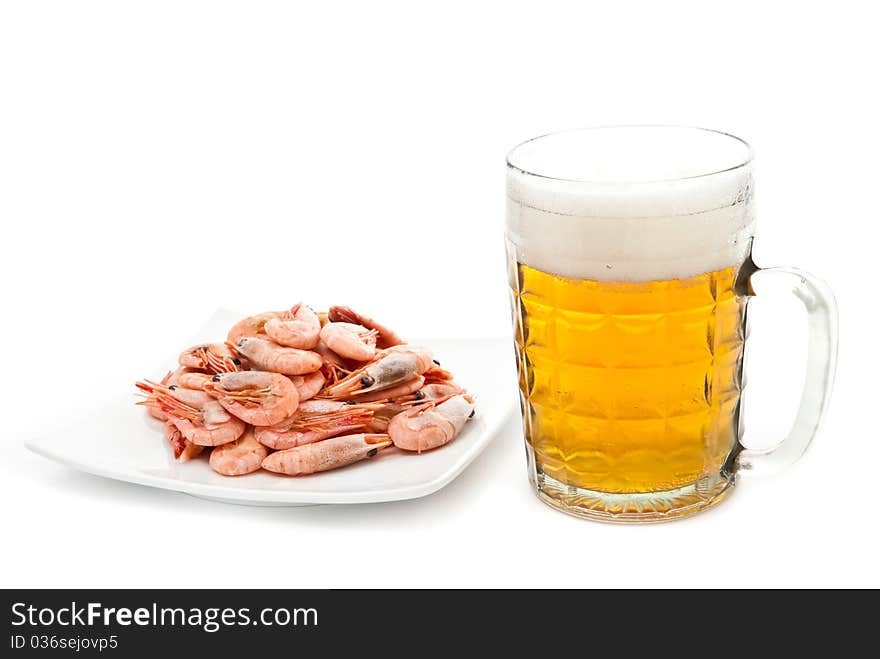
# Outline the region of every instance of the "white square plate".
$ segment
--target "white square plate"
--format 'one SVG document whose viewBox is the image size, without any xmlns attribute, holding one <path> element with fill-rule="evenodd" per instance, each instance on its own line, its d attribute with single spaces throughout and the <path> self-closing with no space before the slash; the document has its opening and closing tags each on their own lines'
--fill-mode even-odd
<svg viewBox="0 0 880 659">
<path fill-rule="evenodd" d="M 119 401 L 94 417 L 61 433 L 27 441 L 28 448 L 45 457 L 91 474 L 237 504 L 290 506 L 295 505 L 368 503 L 416 498 L 433 493 L 451 482 L 485 449 L 508 416 L 514 412 L 516 397 L 512 350 L 509 342 L 497 339 L 460 340 L 430 339 L 410 342 L 431 347 L 435 356 L 476 399 L 476 414 L 454 441 L 447 445 L 421 454 L 412 454 L 392 447 L 379 453 L 377 457 L 340 469 L 303 477 L 288 477 L 263 471 L 235 478 L 221 476 L 212 471 L 204 456 L 185 463 L 177 463 L 157 421 L 135 406 L 134 395 L 121 395 Z M 208 321 L 191 344 L 219 339 L 242 315 L 221 309 Z M 172 356 L 165 369 L 176 363 Z M 132 383 L 143 374 L 132 374 Z"/>
</svg>

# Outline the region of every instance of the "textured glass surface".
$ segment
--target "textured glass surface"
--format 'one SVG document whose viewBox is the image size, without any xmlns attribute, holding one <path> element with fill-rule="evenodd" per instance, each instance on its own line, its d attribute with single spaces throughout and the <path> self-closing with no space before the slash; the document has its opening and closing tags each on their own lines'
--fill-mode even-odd
<svg viewBox="0 0 880 659">
<path fill-rule="evenodd" d="M 656 493 L 684 487 L 718 473 L 736 444 L 741 375 L 745 299 L 733 293 L 736 269 L 732 267 L 682 280 L 627 282 L 579 280 L 556 276 L 513 262 L 510 266 L 517 354 L 526 439 L 533 449 L 536 469 L 562 484 L 604 493 Z"/>
</svg>

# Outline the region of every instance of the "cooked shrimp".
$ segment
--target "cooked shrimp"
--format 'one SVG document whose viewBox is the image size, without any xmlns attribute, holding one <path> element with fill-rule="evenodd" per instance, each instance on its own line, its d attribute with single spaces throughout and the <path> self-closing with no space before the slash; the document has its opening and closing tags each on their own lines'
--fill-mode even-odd
<svg viewBox="0 0 880 659">
<path fill-rule="evenodd" d="M 199 372 L 187 371 L 179 376 L 177 383 L 182 387 L 193 390 L 202 390 L 205 384 L 211 380 L 213 374 L 208 374 Z"/>
<path fill-rule="evenodd" d="M 421 389 L 427 401 L 441 401 L 456 395 L 464 394 L 465 390 L 453 381 L 430 384 Z"/>
<path fill-rule="evenodd" d="M 344 322 L 330 322 L 320 330 L 320 339 L 325 345 L 341 357 L 363 362 L 372 360 L 376 352 L 376 339 L 378 332 L 374 330 L 369 330 L 361 325 Z"/>
<path fill-rule="evenodd" d="M 232 372 L 241 370 L 241 362 L 237 355 L 224 343 L 215 343 L 198 345 L 188 349 L 181 353 L 179 357 L 179 362 L 181 366 L 189 368 L 203 370 L 213 373 Z"/>
<path fill-rule="evenodd" d="M 168 415 L 164 412 L 159 407 L 155 407 L 147 406 L 147 411 L 149 415 L 158 420 L 164 422 L 168 421 Z"/>
<path fill-rule="evenodd" d="M 172 385 L 168 387 L 148 381 L 135 383 L 146 398 L 138 404 L 161 409 L 181 432 L 186 439 L 195 444 L 206 446 L 215 446 L 236 440 L 244 431 L 245 425 L 241 420 L 230 415 L 214 400 L 206 393 Z"/>
<path fill-rule="evenodd" d="M 268 337 L 280 345 L 290 347 L 302 349 L 312 349 L 317 345 L 321 328 L 320 319 L 311 308 L 304 304 L 298 303 L 289 310 L 267 321 L 264 326 L 264 330 Z"/>
<path fill-rule="evenodd" d="M 291 381 L 297 389 L 300 402 L 308 400 L 316 396 L 322 388 L 325 382 L 325 378 L 322 372 L 319 370 L 304 376 L 288 376 Z"/>
<path fill-rule="evenodd" d="M 453 381 L 453 373 L 441 368 L 439 363 L 437 360 L 433 360 L 433 364 L 424 374 L 427 384 L 446 383 Z"/>
<path fill-rule="evenodd" d="M 248 474 L 260 470 L 262 461 L 269 455 L 269 450 L 255 439 L 253 429 L 249 428 L 239 439 L 215 448 L 211 453 L 209 463 L 213 470 L 225 476 L 236 476 Z"/>
<path fill-rule="evenodd" d="M 250 361 L 251 365 L 261 370 L 288 375 L 302 375 L 314 372 L 321 368 L 323 361 L 320 355 L 313 351 L 287 347 L 283 347 L 270 340 L 253 337 L 244 337 L 238 341 L 237 350 Z"/>
<path fill-rule="evenodd" d="M 383 406 L 376 404 L 350 404 L 327 400 L 312 400 L 301 403 L 294 415 L 281 423 L 268 427 L 256 427 L 255 432 L 256 440 L 273 449 L 286 449 L 326 439 L 330 437 L 365 428 L 370 421 L 374 412 Z"/>
<path fill-rule="evenodd" d="M 433 402 L 436 403 L 442 402 L 455 395 L 465 393 L 463 389 L 453 382 L 448 383 L 438 383 L 425 385 L 420 389 L 410 394 L 393 397 L 392 402 L 409 406 L 425 404 Z"/>
<path fill-rule="evenodd" d="M 334 352 L 320 339 L 318 344 L 314 350 L 322 357 L 322 365 L 321 370 L 324 375 L 326 380 L 334 383 L 339 380 L 341 376 L 347 375 L 350 371 L 344 359 Z"/>
<path fill-rule="evenodd" d="M 356 312 L 349 307 L 343 306 L 331 306 L 328 313 L 329 319 L 334 322 L 346 322 L 354 324 L 361 325 L 370 330 L 375 330 L 377 333 L 377 344 L 379 348 L 386 348 L 404 343 L 404 341 L 393 331 L 369 317 Z"/>
<path fill-rule="evenodd" d="M 454 439 L 474 412 L 473 404 L 466 395 L 456 395 L 439 404 L 416 407 L 396 415 L 388 425 L 388 434 L 395 445 L 401 449 L 420 452 L 441 446 Z"/>
<path fill-rule="evenodd" d="M 388 388 L 361 395 L 357 395 L 358 402 L 369 402 L 395 398 L 402 397 L 416 392 L 422 388 L 425 383 L 425 378 L 420 375 L 410 380 Z"/>
<path fill-rule="evenodd" d="M 299 401 L 297 389 L 288 378 L 280 374 L 258 371 L 247 371 L 243 372 L 218 374 L 213 377 L 211 382 L 205 385 L 205 391 L 216 397 L 218 402 L 230 413 L 247 423 L 258 426 L 267 426 L 276 424 L 289 417 L 296 411 Z"/>
<path fill-rule="evenodd" d="M 394 397 L 390 396 L 388 401 L 383 403 L 381 408 L 375 412 L 367 428 L 371 432 L 386 432 L 391 419 L 402 412 L 415 406 L 442 402 L 457 394 L 464 393 L 463 389 L 453 383 L 448 384 L 437 384 L 427 385 L 411 393 Z"/>
<path fill-rule="evenodd" d="M 174 458 L 180 462 L 185 462 L 197 456 L 203 451 L 204 447 L 193 443 L 184 438 L 183 434 L 172 421 L 168 420 L 164 426 L 164 431 L 166 438 L 173 448 L 174 454 Z"/>
<path fill-rule="evenodd" d="M 266 338 L 265 325 L 271 319 L 277 317 L 280 313 L 273 311 L 269 311 L 245 318 L 240 321 L 233 326 L 228 333 L 227 340 L 231 345 L 237 345 L 240 339 L 244 337 L 257 337 Z"/>
<path fill-rule="evenodd" d="M 382 449 L 386 448 L 392 444 L 387 434 L 354 434 L 327 439 L 316 443 L 308 444 L 273 453 L 263 460 L 262 467 L 270 471 L 294 476 L 310 474 L 337 468 L 374 456 Z"/>
<path fill-rule="evenodd" d="M 365 430 L 372 433 L 386 433 L 391 420 L 396 416 L 410 407 L 399 403 L 385 402 L 380 409 L 375 411 L 368 424 L 366 425 Z"/>
<path fill-rule="evenodd" d="M 327 397 L 337 399 L 355 397 L 375 391 L 381 391 L 402 383 L 409 382 L 430 368 L 433 362 L 431 352 L 425 348 L 405 345 L 393 347 L 380 352 L 375 360 L 354 371 L 346 377 L 324 390 Z"/>
<path fill-rule="evenodd" d="M 167 372 L 165 376 L 160 381 L 160 385 L 170 386 L 178 383 L 180 376 L 189 371 L 184 367 L 178 367 L 176 370 Z M 148 413 L 155 418 L 161 421 L 167 421 L 168 415 L 157 406 L 147 406 Z"/>
</svg>

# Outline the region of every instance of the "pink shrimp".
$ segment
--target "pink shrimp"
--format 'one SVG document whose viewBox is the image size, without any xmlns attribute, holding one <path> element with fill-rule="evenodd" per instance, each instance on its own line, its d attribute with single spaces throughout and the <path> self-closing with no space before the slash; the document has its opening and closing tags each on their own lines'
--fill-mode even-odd
<svg viewBox="0 0 880 659">
<path fill-rule="evenodd" d="M 193 443 L 184 438 L 183 434 L 172 421 L 168 420 L 164 425 L 164 432 L 166 438 L 173 448 L 174 454 L 174 458 L 180 462 L 185 462 L 197 456 L 203 451 L 204 447 Z"/>
<path fill-rule="evenodd" d="M 232 442 L 214 448 L 209 459 L 209 464 L 214 471 L 225 476 L 237 476 L 252 473 L 261 469 L 261 463 L 269 455 L 269 450 L 255 439 L 253 429 L 249 428 L 240 438 Z"/>
<path fill-rule="evenodd" d="M 375 360 L 354 371 L 338 382 L 324 389 L 326 397 L 337 399 L 355 397 L 373 392 L 386 390 L 397 385 L 411 381 L 430 368 L 433 363 L 431 353 L 427 348 L 405 345 L 394 347 L 381 351 Z"/>
<path fill-rule="evenodd" d="M 419 375 L 402 383 L 388 388 L 361 395 L 357 395 L 358 402 L 369 402 L 395 398 L 401 397 L 413 394 L 421 389 L 425 383 L 425 378 Z"/>
<path fill-rule="evenodd" d="M 427 385 L 411 393 L 394 397 L 390 396 L 388 401 L 383 404 L 381 408 L 375 412 L 367 428 L 370 432 L 386 432 L 391 419 L 402 412 L 415 406 L 433 403 L 440 403 L 457 394 L 464 393 L 463 389 L 453 383 L 447 384 L 437 384 Z"/>
<path fill-rule="evenodd" d="M 163 422 L 167 422 L 169 416 L 158 407 L 147 406 L 147 411 L 149 415 L 158 420 Z"/>
<path fill-rule="evenodd" d="M 183 367 L 178 367 L 176 370 L 167 372 L 165 376 L 160 381 L 160 385 L 170 386 L 178 383 L 181 375 L 190 369 Z M 157 406 L 147 406 L 148 413 L 155 418 L 161 421 L 167 421 L 168 415 Z"/>
<path fill-rule="evenodd" d="M 260 370 L 289 375 L 303 375 L 319 370 L 323 363 L 321 356 L 316 352 L 281 346 L 270 340 L 253 337 L 244 337 L 238 341 L 237 350 L 249 360 L 252 366 Z"/>
<path fill-rule="evenodd" d="M 427 384 L 420 389 L 410 394 L 398 396 L 393 398 L 393 402 L 403 404 L 415 405 L 433 402 L 439 403 L 455 395 L 464 393 L 463 389 L 453 382 Z"/>
<path fill-rule="evenodd" d="M 321 328 L 320 319 L 311 308 L 304 304 L 298 303 L 289 310 L 267 321 L 264 326 L 264 330 L 268 337 L 280 345 L 300 349 L 312 349 L 317 345 Z"/>
<path fill-rule="evenodd" d="M 372 433 L 386 433 L 391 420 L 397 415 L 410 408 L 408 406 L 397 403 L 385 402 L 380 409 L 375 411 L 368 424 L 366 425 L 365 430 Z"/>
<path fill-rule="evenodd" d="M 206 383 L 210 382 L 213 375 L 199 372 L 188 371 L 180 375 L 177 382 L 182 387 L 193 390 L 202 390 Z"/>
<path fill-rule="evenodd" d="M 330 322 L 320 330 L 320 339 L 325 345 L 341 357 L 363 362 L 372 360 L 375 356 L 377 331 L 368 329 L 360 325 L 344 322 Z"/>
<path fill-rule="evenodd" d="M 262 467 L 270 471 L 293 476 L 305 475 L 342 467 L 376 455 L 379 450 L 386 448 L 392 444 L 387 434 L 354 434 L 327 439 L 316 443 L 303 445 L 273 453 L 263 460 Z"/>
<path fill-rule="evenodd" d="M 406 450 L 422 452 L 447 444 L 457 436 L 467 421 L 474 413 L 473 402 L 465 395 L 456 395 L 439 404 L 432 404 L 416 407 L 396 415 L 389 424 L 387 432 L 396 447 Z"/>
<path fill-rule="evenodd" d="M 429 384 L 450 383 L 453 379 L 453 373 L 441 368 L 439 362 L 433 359 L 433 365 L 424 374 L 427 383 Z"/>
<path fill-rule="evenodd" d="M 333 351 L 320 339 L 318 344 L 314 350 L 322 357 L 322 365 L 321 370 L 324 375 L 326 380 L 334 383 L 340 379 L 340 375 L 347 375 L 350 371 L 344 359 Z"/>
<path fill-rule="evenodd" d="M 230 415 L 214 400 L 203 391 L 196 391 L 172 385 L 168 387 L 148 381 L 135 383 L 146 399 L 137 404 L 160 408 L 181 432 L 186 439 L 195 444 L 206 446 L 215 446 L 236 440 L 244 432 L 245 424 L 240 420 Z"/>
<path fill-rule="evenodd" d="M 393 331 L 369 317 L 356 312 L 348 306 L 330 306 L 328 314 L 329 319 L 334 322 L 346 322 L 361 325 L 370 330 L 375 330 L 377 333 L 377 344 L 379 348 L 386 348 L 404 343 L 404 341 Z"/>
<path fill-rule="evenodd" d="M 241 362 L 237 355 L 225 343 L 214 343 L 194 346 L 181 353 L 179 357 L 180 365 L 189 368 L 203 370 L 213 373 L 232 372 L 241 370 Z"/>
<path fill-rule="evenodd" d="M 308 400 L 316 396 L 322 388 L 325 382 L 325 377 L 320 370 L 304 376 L 288 376 L 291 381 L 297 389 L 300 402 Z"/>
<path fill-rule="evenodd" d="M 352 405 L 340 402 L 327 400 L 312 400 L 301 403 L 294 415 L 285 421 L 270 427 L 259 427 L 255 429 L 255 435 L 258 441 L 272 449 L 285 449 L 314 442 L 345 433 L 365 428 L 370 421 L 374 412 L 383 406 L 376 404 L 356 404 Z"/>
<path fill-rule="evenodd" d="M 227 337 L 228 344 L 237 345 L 240 339 L 244 337 L 257 337 L 266 338 L 265 325 L 268 321 L 280 315 L 277 311 L 269 311 L 245 318 L 234 325 L 229 331 Z"/>
<path fill-rule="evenodd" d="M 207 393 L 216 397 L 218 402 L 230 413 L 247 423 L 258 426 L 268 426 L 276 424 L 289 417 L 297 410 L 299 397 L 296 387 L 288 378 L 281 374 L 258 371 L 246 371 L 234 373 L 216 374 L 204 388 Z"/>
</svg>

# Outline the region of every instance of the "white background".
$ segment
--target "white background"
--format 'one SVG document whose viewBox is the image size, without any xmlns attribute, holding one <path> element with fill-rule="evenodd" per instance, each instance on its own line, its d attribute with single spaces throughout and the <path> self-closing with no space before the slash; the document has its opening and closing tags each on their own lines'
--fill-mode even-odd
<svg viewBox="0 0 880 659">
<path fill-rule="evenodd" d="M 0 586 L 292 586 L 879 586 L 878 549 L 876 293 L 878 137 L 876 21 L 855 2 L 824 4 L 665 2 L 345 3 L 177 2 L 5 2 L 0 13 L 0 191 L 3 373 L 0 478 Z M 381 505 L 272 509 L 227 506 L 80 474 L 24 451 L 22 440 L 61 428 L 129 389 L 159 347 L 189 336 L 218 305 L 260 312 L 304 298 L 315 306 L 347 301 L 410 335 L 500 336 L 509 334 L 502 247 L 504 154 L 517 142 L 553 129 L 611 123 L 690 123 L 734 132 L 757 148 L 759 233 L 754 256 L 760 265 L 798 265 L 831 282 L 841 308 L 840 363 L 835 396 L 820 436 L 805 460 L 769 481 L 743 477 L 733 497 L 711 512 L 677 523 L 642 527 L 607 526 L 570 518 L 540 505 L 527 486 L 518 424 L 511 424 L 459 480 L 427 499 Z M 791 417 L 804 338 L 796 314 L 767 320 L 751 354 L 754 442 L 778 440 Z"/>
</svg>

